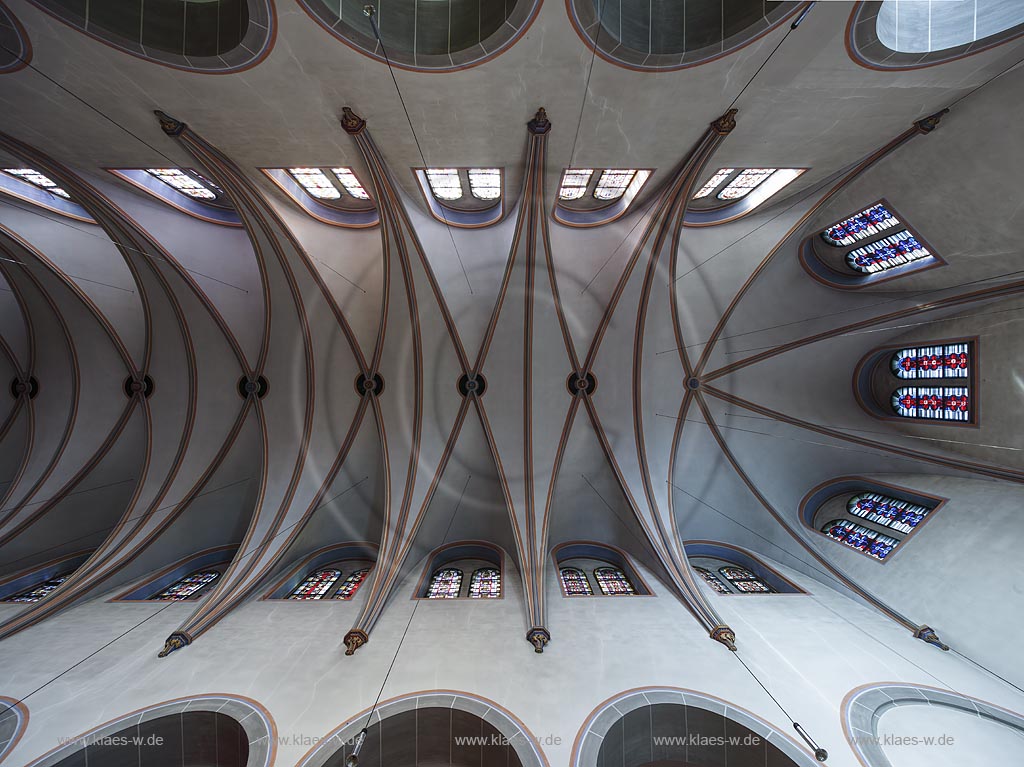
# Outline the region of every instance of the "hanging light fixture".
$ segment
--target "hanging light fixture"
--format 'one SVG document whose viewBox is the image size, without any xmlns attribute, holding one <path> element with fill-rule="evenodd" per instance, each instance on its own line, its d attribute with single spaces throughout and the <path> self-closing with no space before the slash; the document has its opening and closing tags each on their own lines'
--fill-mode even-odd
<svg viewBox="0 0 1024 767">
<path fill-rule="evenodd" d="M 367 733 L 367 729 L 363 728 L 357 735 L 354 740 L 354 744 L 352 752 L 345 760 L 346 767 L 357 767 L 359 762 L 358 757 L 361 748 L 365 740 Z"/>
</svg>

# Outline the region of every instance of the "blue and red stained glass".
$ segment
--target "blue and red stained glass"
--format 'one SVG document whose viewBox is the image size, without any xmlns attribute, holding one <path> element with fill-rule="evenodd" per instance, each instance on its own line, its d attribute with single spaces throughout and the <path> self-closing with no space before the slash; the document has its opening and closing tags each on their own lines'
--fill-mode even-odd
<svg viewBox="0 0 1024 767">
<path fill-rule="evenodd" d="M 849 547 L 883 561 L 899 543 L 896 539 L 865 527 L 850 520 L 833 520 L 825 525 L 822 529 L 823 533 Z"/>
<path fill-rule="evenodd" d="M 839 247 L 852 245 L 856 242 L 878 235 L 901 222 L 882 203 L 878 203 L 850 217 L 827 228 L 821 235 L 822 239 L 831 245 Z"/>
<path fill-rule="evenodd" d="M 368 575 L 370 568 L 365 568 L 354 571 L 350 574 L 336 592 L 333 598 L 345 600 L 351 599 Z"/>
<path fill-rule="evenodd" d="M 220 577 L 220 573 L 214 570 L 195 572 L 177 581 L 149 599 L 155 600 L 170 601 L 185 600 L 197 597 L 211 584 Z"/>
<path fill-rule="evenodd" d="M 447 568 L 438 571 L 433 575 L 426 595 L 427 599 L 454 599 L 460 596 L 463 575 L 462 571 L 454 568 Z"/>
<path fill-rule="evenodd" d="M 481 599 L 501 597 L 501 575 L 499 570 L 495 568 L 482 568 L 476 570 L 471 577 L 469 592 L 469 598 Z"/>
<path fill-rule="evenodd" d="M 560 577 L 564 591 L 567 596 L 592 596 L 593 592 L 589 581 L 583 570 L 573 567 L 564 567 L 560 569 Z"/>
<path fill-rule="evenodd" d="M 774 590 L 752 572 L 744 568 L 733 566 L 719 568 L 719 573 L 725 577 L 738 591 L 746 593 L 772 593 Z"/>
<path fill-rule="evenodd" d="M 962 378 L 970 376 L 971 360 L 971 351 L 969 343 L 957 343 L 932 346 L 904 348 L 893 354 L 890 365 L 893 374 L 900 378 L 907 379 Z"/>
<path fill-rule="evenodd" d="M 30 588 L 24 591 L 1 600 L 5 602 L 20 603 L 30 603 L 40 601 L 54 591 L 70 577 L 70 573 L 49 579 Z"/>
<path fill-rule="evenodd" d="M 894 412 L 901 417 L 958 422 L 968 422 L 971 418 L 970 391 L 964 387 L 906 387 L 895 390 L 890 401 Z"/>
<path fill-rule="evenodd" d="M 342 574 L 340 570 L 329 568 L 316 571 L 308 575 L 304 581 L 289 595 L 288 599 L 305 600 L 318 600 L 324 597 Z"/>
<path fill-rule="evenodd" d="M 716 592 L 720 594 L 728 594 L 732 593 L 728 588 L 716 575 L 705 569 L 700 567 L 693 568 L 710 587 Z"/>
<path fill-rule="evenodd" d="M 636 591 L 624 572 L 620 568 L 606 567 L 602 567 L 594 570 L 594 577 L 603 595 L 607 596 L 620 595 L 635 595 Z"/>
<path fill-rule="evenodd" d="M 931 509 L 906 501 L 900 500 L 876 493 L 864 493 L 850 498 L 847 505 L 847 510 L 850 514 L 902 533 L 909 533 L 926 517 Z"/>
<path fill-rule="evenodd" d="M 846 254 L 845 259 L 848 266 L 855 271 L 867 274 L 873 274 L 897 268 L 932 255 L 928 249 L 912 234 L 906 229 L 855 249 Z"/>
</svg>

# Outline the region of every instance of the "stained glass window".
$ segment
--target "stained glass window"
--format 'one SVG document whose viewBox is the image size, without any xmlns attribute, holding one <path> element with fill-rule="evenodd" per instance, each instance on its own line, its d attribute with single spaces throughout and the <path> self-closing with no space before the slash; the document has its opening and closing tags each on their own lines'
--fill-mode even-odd
<svg viewBox="0 0 1024 767">
<path fill-rule="evenodd" d="M 864 493 L 850 498 L 847 505 L 847 510 L 850 514 L 903 533 L 909 533 L 923 520 L 930 510 L 923 506 L 876 493 Z"/>
<path fill-rule="evenodd" d="M 470 582 L 469 593 L 469 598 L 499 598 L 501 595 L 501 575 L 499 570 L 495 568 L 482 568 L 476 570 L 473 574 Z"/>
<path fill-rule="evenodd" d="M 475 168 L 468 171 L 470 191 L 475 198 L 485 201 L 491 201 L 499 199 L 501 195 L 501 174 L 498 168 Z"/>
<path fill-rule="evenodd" d="M 319 168 L 288 168 L 288 173 L 303 187 L 306 192 L 316 199 L 329 200 L 338 200 L 341 196 L 341 192 Z"/>
<path fill-rule="evenodd" d="M 693 568 L 714 591 L 720 594 L 727 594 L 731 593 L 727 586 L 713 573 L 701 567 L 695 567 Z"/>
<path fill-rule="evenodd" d="M 48 177 L 31 168 L 6 168 L 3 172 L 17 177 L 45 191 L 65 199 L 70 199 L 68 192 L 59 186 L 52 180 Z"/>
<path fill-rule="evenodd" d="M 185 576 L 149 599 L 167 601 L 184 600 L 196 597 L 212 583 L 220 577 L 220 573 L 216 571 L 198 571 Z"/>
<path fill-rule="evenodd" d="M 217 199 L 217 193 L 206 186 L 196 177 L 176 168 L 167 169 L 146 169 L 148 173 L 173 188 L 177 191 L 194 199 L 205 200 L 213 200 Z"/>
<path fill-rule="evenodd" d="M 638 172 L 634 169 L 621 170 L 607 169 L 601 175 L 593 192 L 595 198 L 604 201 L 612 201 L 620 199 Z"/>
<path fill-rule="evenodd" d="M 900 223 L 899 219 L 892 214 L 883 203 L 878 203 L 850 217 L 827 228 L 821 235 L 824 241 L 834 246 L 848 246 L 862 240 L 870 238 L 883 232 Z"/>
<path fill-rule="evenodd" d="M 718 199 L 727 200 L 737 200 L 744 197 L 767 180 L 777 170 L 774 168 L 749 168 L 743 170 L 722 189 L 717 195 Z"/>
<path fill-rule="evenodd" d="M 564 201 L 570 201 L 582 198 L 586 192 L 591 177 L 593 173 L 593 169 L 567 169 L 564 172 L 559 193 L 559 198 Z"/>
<path fill-rule="evenodd" d="M 318 600 L 324 597 L 329 590 L 342 575 L 340 570 L 328 568 L 315 571 L 309 574 L 297 588 L 289 595 L 288 599 L 305 600 Z"/>
<path fill-rule="evenodd" d="M 892 355 L 890 366 L 891 370 L 897 377 L 905 379 L 944 378 L 964 378 L 970 375 L 970 347 L 968 342 L 901 349 Z"/>
<path fill-rule="evenodd" d="M 454 568 L 446 568 L 438 571 L 433 575 L 426 595 L 428 599 L 452 599 L 459 598 L 463 576 L 462 571 Z"/>
<path fill-rule="evenodd" d="M 365 568 L 354 571 L 350 574 L 339 588 L 333 598 L 346 600 L 351 599 L 359 588 L 368 575 L 370 568 Z"/>
<path fill-rule="evenodd" d="M 30 603 L 40 601 L 54 591 L 70 577 L 71 573 L 66 573 L 37 584 L 26 590 L 3 599 L 4 602 L 25 603 Z"/>
<path fill-rule="evenodd" d="M 717 189 L 720 184 L 730 175 L 734 172 L 734 168 L 722 168 L 713 175 L 703 187 L 694 195 L 693 199 L 700 199 L 708 196 Z"/>
<path fill-rule="evenodd" d="M 867 554 L 882 561 L 899 544 L 896 539 L 858 524 L 851 520 L 833 520 L 825 525 L 821 530 L 828 536 L 854 549 Z"/>
<path fill-rule="evenodd" d="M 969 390 L 964 387 L 906 387 L 898 389 L 893 393 L 891 401 L 893 409 L 899 416 L 904 417 L 922 419 L 965 422 L 971 420 Z"/>
<path fill-rule="evenodd" d="M 462 183 L 457 169 L 451 168 L 428 168 L 426 172 L 427 178 L 434 196 L 443 201 L 456 201 L 463 197 Z"/>
<path fill-rule="evenodd" d="M 752 572 L 744 568 L 736 566 L 726 566 L 719 569 L 719 573 L 725 577 L 735 588 L 741 592 L 748 593 L 772 593 L 775 591 L 770 586 Z"/>
<path fill-rule="evenodd" d="M 353 197 L 360 200 L 369 200 L 369 195 L 350 168 L 340 167 L 332 169 L 332 172 L 348 193 Z"/>
<path fill-rule="evenodd" d="M 592 596 L 593 592 L 589 581 L 583 570 L 575 567 L 562 567 L 560 570 L 560 576 L 563 588 L 567 596 Z"/>
<path fill-rule="evenodd" d="M 635 595 L 636 592 L 632 584 L 621 569 L 612 567 L 601 567 L 594 570 L 594 577 L 603 595 L 607 596 L 616 595 Z"/>
<path fill-rule="evenodd" d="M 847 265 L 853 270 L 868 274 L 876 273 L 896 268 L 931 255 L 930 251 L 911 233 L 906 229 L 850 251 L 845 257 Z"/>
</svg>

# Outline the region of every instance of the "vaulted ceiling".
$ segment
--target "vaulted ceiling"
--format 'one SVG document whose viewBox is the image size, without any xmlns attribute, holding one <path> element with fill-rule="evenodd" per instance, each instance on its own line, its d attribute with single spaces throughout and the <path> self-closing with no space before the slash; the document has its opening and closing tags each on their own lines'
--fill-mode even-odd
<svg viewBox="0 0 1024 767">
<path fill-rule="evenodd" d="M 195 640 L 280 570 L 329 543 L 367 540 L 380 548 L 368 599 L 346 642 L 352 650 L 367 640 L 398 584 L 429 550 L 451 540 L 486 539 L 511 552 L 527 591 L 523 631 L 539 649 L 556 633 L 543 608 L 551 546 L 590 539 L 621 548 L 653 568 L 714 638 L 730 645 L 733 637 L 686 567 L 685 539 L 715 539 L 757 551 L 871 603 L 913 632 L 929 621 L 904 599 L 877 596 L 870 573 L 800 528 L 796 508 L 818 483 L 846 474 L 919 473 L 1018 485 L 1024 474 L 1014 443 L 1018 416 L 988 420 L 974 433 L 877 421 L 856 404 L 850 378 L 868 350 L 911 337 L 922 322 L 956 333 L 990 327 L 980 317 L 1017 308 L 1021 217 L 1016 181 L 1024 167 L 1017 125 L 1024 116 L 1020 39 L 935 67 L 881 72 L 854 61 L 845 44 L 853 3 L 818 3 L 796 29 L 779 23 L 734 52 L 688 68 L 644 71 L 614 63 L 587 46 L 561 3 L 545 2 L 504 49 L 475 66 L 436 71 L 395 68 L 327 33 L 304 2 L 275 2 L 273 45 L 259 62 L 230 74 L 189 72 L 147 61 L 80 33 L 25 0 L 8 2 L 32 46 L 31 66 L 0 76 L 0 149 L 58 181 L 97 223 L 84 225 L 5 198 L 0 215 L 4 381 L 30 374 L 39 381 L 39 397 L 12 399 L 1 410 L 0 565 L 8 573 L 87 548 L 97 551 L 58 594 L 0 624 L 0 638 L 204 547 L 240 542 L 241 552 L 219 586 L 169 640 L 168 651 Z M 884 196 L 939 250 L 947 265 L 858 291 L 840 291 L 814 281 L 798 262 L 804 238 Z M 352 166 L 378 203 L 379 227 L 349 231 L 317 221 L 295 206 L 259 168 Z M 652 179 L 624 217 L 604 227 L 577 229 L 554 224 L 549 214 L 563 167 L 654 168 Z M 489 228 L 452 230 L 426 211 L 412 167 L 503 167 L 506 217 Z M 682 226 L 688 200 L 715 167 L 807 168 L 806 172 L 754 213 L 717 227 Z M 194 166 L 224 189 L 243 221 L 239 229 L 201 222 L 140 193 L 106 168 Z M 149 399 L 124 387 L 149 375 L 155 386 Z M 269 386 L 262 399 L 243 387 L 263 376 Z M 938 124 L 918 122 L 951 106 Z M 1011 388 L 1012 369 L 991 386 Z M 487 388 L 459 391 L 460 378 Z"/>
</svg>

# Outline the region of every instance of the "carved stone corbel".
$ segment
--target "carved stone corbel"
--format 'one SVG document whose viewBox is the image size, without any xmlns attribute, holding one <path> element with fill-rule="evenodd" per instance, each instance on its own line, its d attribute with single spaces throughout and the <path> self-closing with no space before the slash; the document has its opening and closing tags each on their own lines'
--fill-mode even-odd
<svg viewBox="0 0 1024 767">
<path fill-rule="evenodd" d="M 541 627 L 533 627 L 527 634 L 526 638 L 534 647 L 535 653 L 543 653 L 545 647 L 550 641 L 550 633 L 545 629 Z"/>
<path fill-rule="evenodd" d="M 933 645 L 944 651 L 948 651 L 949 647 L 941 641 L 935 631 L 930 627 L 926 625 L 921 625 L 914 634 L 914 637 Z"/>
<path fill-rule="evenodd" d="M 368 636 L 364 631 L 357 629 L 351 629 L 345 636 L 343 641 L 346 647 L 345 656 L 353 656 L 357 649 L 368 642 Z"/>
<path fill-rule="evenodd" d="M 710 637 L 714 640 L 719 642 L 726 646 L 729 650 L 735 652 L 737 648 L 735 643 L 736 637 L 732 629 L 726 625 L 722 624 L 715 627 L 710 633 Z"/>
<path fill-rule="evenodd" d="M 174 632 L 168 638 L 165 643 L 164 647 L 157 655 L 161 658 L 166 657 L 171 653 L 184 647 L 191 643 L 191 639 L 184 632 Z"/>
<path fill-rule="evenodd" d="M 343 109 L 343 115 L 341 119 L 341 126 L 345 132 L 351 135 L 357 135 L 365 129 L 367 122 L 353 111 L 350 107 L 346 106 Z"/>
<path fill-rule="evenodd" d="M 161 110 L 154 110 L 154 114 L 157 116 L 161 128 L 168 136 L 177 137 L 184 131 L 187 126 L 186 124 L 169 116 Z"/>
</svg>

